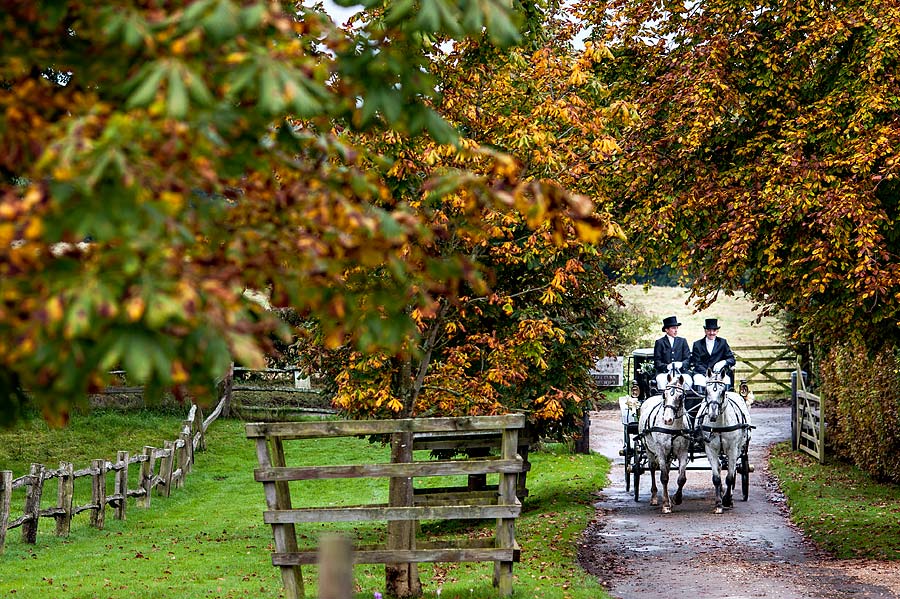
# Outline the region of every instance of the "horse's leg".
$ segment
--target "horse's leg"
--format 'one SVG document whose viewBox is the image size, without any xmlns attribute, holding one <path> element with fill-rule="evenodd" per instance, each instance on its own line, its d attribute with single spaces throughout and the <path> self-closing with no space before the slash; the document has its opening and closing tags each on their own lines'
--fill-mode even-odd
<svg viewBox="0 0 900 599">
<path fill-rule="evenodd" d="M 712 480 L 716 495 L 714 513 L 719 514 L 723 513 L 722 487 L 721 472 L 721 465 L 719 457 L 720 448 L 707 445 L 707 456 L 712 472 Z"/>
<path fill-rule="evenodd" d="M 649 461 L 651 480 L 651 492 L 650 505 L 655 506 L 659 505 L 658 490 L 656 479 L 656 475 L 657 465 L 655 459 L 651 456 Z"/>
<path fill-rule="evenodd" d="M 686 473 L 688 458 L 686 452 L 679 452 L 679 474 L 677 480 L 677 489 L 673 499 L 675 505 L 679 505 L 682 503 L 683 495 L 683 487 L 685 486 L 687 478 Z"/>
<path fill-rule="evenodd" d="M 662 508 L 662 513 L 666 514 L 671 512 L 671 502 L 668 491 L 669 473 L 670 464 L 668 457 L 664 460 L 660 460 L 660 481 L 662 488 L 663 499 Z"/>
<path fill-rule="evenodd" d="M 721 503 L 725 507 L 733 507 L 733 489 L 735 485 L 736 477 L 736 468 L 738 457 L 739 439 L 735 439 L 727 448 L 727 453 L 728 465 L 726 481 L 726 491 Z"/>
</svg>

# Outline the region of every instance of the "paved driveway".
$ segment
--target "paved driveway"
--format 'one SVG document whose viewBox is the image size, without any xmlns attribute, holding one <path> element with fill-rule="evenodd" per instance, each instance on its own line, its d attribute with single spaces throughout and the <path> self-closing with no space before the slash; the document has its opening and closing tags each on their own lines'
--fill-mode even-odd
<svg viewBox="0 0 900 599">
<path fill-rule="evenodd" d="M 586 530 L 578 553 L 583 566 L 602 580 L 615 598 L 665 599 L 712 597 L 719 599 L 769 598 L 780 599 L 859 598 L 900 598 L 900 578 L 896 564 L 829 559 L 806 541 L 786 518 L 783 500 L 766 472 L 767 447 L 790 437 L 790 408 L 758 408 L 751 411 L 755 428 L 752 433 L 749 456 L 756 470 L 750 476 L 749 501 L 741 501 L 739 484 L 734 507 L 719 515 L 713 514 L 714 494 L 709 470 L 689 471 L 683 503 L 667 515 L 649 504 L 649 472 L 642 475 L 640 501 L 635 503 L 632 493 L 625 493 L 624 460 L 618 453 L 623 444 L 623 430 L 617 409 L 591 413 L 590 448 L 613 460 L 609 485 L 598 493 L 597 516 Z M 669 490 L 674 493 L 675 483 L 672 476 Z M 693 465 L 706 464 L 704 458 Z"/>
</svg>

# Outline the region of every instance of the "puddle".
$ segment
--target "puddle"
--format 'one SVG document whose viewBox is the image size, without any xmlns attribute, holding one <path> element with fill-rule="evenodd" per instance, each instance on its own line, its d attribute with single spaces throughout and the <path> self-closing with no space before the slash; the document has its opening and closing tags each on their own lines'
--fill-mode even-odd
<svg viewBox="0 0 900 599">
<path fill-rule="evenodd" d="M 647 553 L 662 552 L 666 549 L 662 547 L 654 545 L 642 545 L 640 546 L 625 546 L 625 549 L 637 553 Z"/>
</svg>

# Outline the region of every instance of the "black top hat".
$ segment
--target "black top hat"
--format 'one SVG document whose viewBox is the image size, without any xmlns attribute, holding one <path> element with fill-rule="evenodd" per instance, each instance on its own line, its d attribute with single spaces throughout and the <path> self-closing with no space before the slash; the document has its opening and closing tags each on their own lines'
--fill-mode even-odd
<svg viewBox="0 0 900 599">
<path fill-rule="evenodd" d="M 717 330 L 720 328 L 718 324 L 717 319 L 713 318 L 709 318 L 705 320 L 704 329 L 712 329 Z"/>
<path fill-rule="evenodd" d="M 667 328 L 675 326 L 681 326 L 681 323 L 678 321 L 676 316 L 671 316 L 663 319 L 662 327 L 662 331 L 665 331 Z"/>
</svg>

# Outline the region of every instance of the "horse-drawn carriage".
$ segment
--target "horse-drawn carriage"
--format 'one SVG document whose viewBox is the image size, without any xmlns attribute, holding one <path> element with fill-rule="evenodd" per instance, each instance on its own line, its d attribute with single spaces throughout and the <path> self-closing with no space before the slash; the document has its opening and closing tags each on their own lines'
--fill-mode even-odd
<svg viewBox="0 0 900 599">
<path fill-rule="evenodd" d="M 742 497 L 746 502 L 749 492 L 749 475 L 753 470 L 748 454 L 751 426 L 747 401 L 749 390 L 746 381 L 741 381 L 738 394 L 730 389 L 730 379 L 724 370 L 707 373 L 705 385 L 698 390 L 685 382 L 681 372 L 671 368 L 664 388 L 658 388 L 652 348 L 640 348 L 627 358 L 627 368 L 633 375 L 629 397 L 619 398 L 624 434 L 624 446 L 620 453 L 625 459 L 625 492 L 633 491 L 635 501 L 639 501 L 640 479 L 644 472 L 651 472 L 651 504 L 657 502 L 656 469 L 660 470 L 660 478 L 663 488 L 663 512 L 671 510 L 668 488 L 669 467 L 677 463 L 679 472 L 678 488 L 673 501 L 679 505 L 687 470 L 710 470 L 716 491 L 716 512 L 720 513 L 723 507 L 730 507 L 732 490 L 736 483 L 736 476 L 740 473 Z M 721 469 L 727 469 L 726 490 L 722 493 Z M 690 465 L 699 457 L 705 458 L 706 465 Z"/>
</svg>

